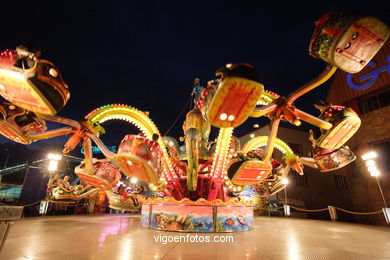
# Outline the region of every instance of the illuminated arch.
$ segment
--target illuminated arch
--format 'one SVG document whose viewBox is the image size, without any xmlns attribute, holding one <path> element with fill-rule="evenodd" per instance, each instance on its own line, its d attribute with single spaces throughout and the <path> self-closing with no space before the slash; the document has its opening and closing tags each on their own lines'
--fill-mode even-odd
<svg viewBox="0 0 390 260">
<path fill-rule="evenodd" d="M 107 121 L 112 120 L 121 120 L 126 121 L 134 125 L 139 128 L 146 138 L 152 140 L 153 134 L 158 134 L 159 136 L 158 142 L 161 148 L 163 155 L 164 176 L 167 178 L 173 178 L 172 173 L 174 172 L 172 164 L 168 155 L 166 147 L 161 135 L 158 129 L 153 122 L 146 113 L 137 109 L 133 107 L 122 104 L 111 104 L 109 105 L 102 106 L 90 112 L 85 118 L 91 125 L 101 124 Z M 168 171 L 170 176 L 167 176 Z"/>
<path fill-rule="evenodd" d="M 250 151 L 260 147 L 266 146 L 267 144 L 268 136 L 259 136 L 261 137 L 257 137 L 250 140 L 243 146 L 242 150 L 245 154 Z M 284 157 L 284 160 L 290 160 L 296 157 L 297 157 L 292 150 L 288 145 L 288 144 L 281 140 L 277 138 L 275 138 L 275 140 L 274 147 L 283 153 Z"/>
<path fill-rule="evenodd" d="M 213 178 L 220 178 L 224 175 L 226 175 L 226 168 L 229 160 L 228 159 L 229 148 L 234 128 L 230 127 L 228 128 L 220 128 L 216 144 L 216 150 L 214 154 L 215 156 L 214 160 L 212 164 L 210 173 Z"/>
<path fill-rule="evenodd" d="M 257 103 L 257 105 L 267 105 L 271 103 L 276 99 L 280 97 L 279 95 L 271 91 L 267 90 L 263 91 L 261 96 Z"/>
<path fill-rule="evenodd" d="M 285 142 L 281 140 L 276 138 L 275 142 L 274 147 L 278 150 L 283 153 L 283 158 L 287 164 L 287 166 L 285 169 L 284 174 L 287 174 L 289 172 L 290 168 L 289 162 L 297 158 L 297 157 L 289 146 Z M 267 145 L 268 136 L 262 136 L 251 139 L 242 147 L 241 151 L 245 154 L 251 151 L 260 147 L 263 147 Z M 223 177 L 223 183 L 226 188 L 231 191 L 236 192 L 241 192 L 246 186 L 242 186 L 233 184 L 226 174 Z M 284 185 L 280 183 L 276 183 L 275 187 L 272 188 L 272 194 L 274 194 L 284 187 Z"/>
<path fill-rule="evenodd" d="M 283 158 L 287 164 L 291 160 L 296 159 L 297 157 L 292 150 L 285 142 L 281 140 L 276 138 L 274 146 L 277 149 L 282 152 L 283 156 Z M 266 146 L 267 144 L 268 136 L 261 136 L 252 139 L 245 144 L 242 148 L 241 151 L 245 154 L 257 148 Z M 229 190 L 234 192 L 238 192 L 242 191 L 245 187 L 240 185 L 237 185 L 233 184 L 226 174 L 223 177 L 223 182 L 225 187 Z M 278 183 L 276 187 L 280 187 Z"/>
</svg>

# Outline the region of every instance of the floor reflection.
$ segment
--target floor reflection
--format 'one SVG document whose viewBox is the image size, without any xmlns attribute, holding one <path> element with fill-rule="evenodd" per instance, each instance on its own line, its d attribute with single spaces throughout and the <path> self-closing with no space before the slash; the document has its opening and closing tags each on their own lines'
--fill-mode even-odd
<svg viewBox="0 0 390 260">
<path fill-rule="evenodd" d="M 169 236 L 180 236 L 185 234 L 173 232 L 161 232 L 141 227 L 139 216 L 125 214 L 119 215 L 89 216 L 55 216 L 51 217 L 23 219 L 14 223 L 0 256 L 0 260 L 29 259 L 42 259 L 46 260 L 55 259 L 84 259 L 89 260 L 110 259 L 202 259 L 344 259 L 385 259 L 390 256 L 390 229 L 385 227 L 358 225 L 347 223 L 271 217 L 255 217 L 255 229 L 245 232 L 238 232 L 231 234 L 205 234 L 210 236 L 223 235 L 234 235 L 234 243 L 171 243 L 163 244 L 155 241 L 154 236 L 161 234 Z"/>
<path fill-rule="evenodd" d="M 130 219 L 128 218 L 120 218 L 116 221 L 111 221 L 107 223 L 106 224 L 103 228 L 99 237 L 98 242 L 98 247 L 102 247 L 107 237 L 107 236 L 112 235 L 124 234 L 128 229 Z M 126 259 L 128 258 L 123 258 Z"/>
</svg>

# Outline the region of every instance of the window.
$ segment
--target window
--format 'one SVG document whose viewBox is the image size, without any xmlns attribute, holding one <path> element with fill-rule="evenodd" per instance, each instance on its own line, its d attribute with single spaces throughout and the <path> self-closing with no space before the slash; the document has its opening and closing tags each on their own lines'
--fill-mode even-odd
<svg viewBox="0 0 390 260">
<path fill-rule="evenodd" d="M 3 200 L 11 201 L 20 198 L 22 187 L 22 185 L 4 185 L 5 187 L 1 190 L 0 191 L 0 199 Z"/>
<path fill-rule="evenodd" d="M 295 171 L 292 171 L 293 180 L 293 184 L 298 187 L 308 187 L 308 182 L 307 175 L 301 175 Z"/>
<path fill-rule="evenodd" d="M 338 190 L 346 190 L 348 189 L 346 180 L 345 176 L 341 175 L 333 175 L 337 191 Z"/>
<path fill-rule="evenodd" d="M 378 93 L 378 98 L 382 107 L 384 107 L 390 105 L 390 91 L 386 91 L 384 92 L 383 92 L 379 94 Z"/>
<path fill-rule="evenodd" d="M 387 90 L 368 97 L 366 97 L 359 99 L 359 105 L 361 113 L 365 113 L 384 107 L 390 105 L 390 91 L 388 88 Z"/>
<path fill-rule="evenodd" d="M 288 143 L 288 144 L 293 151 L 294 153 L 299 154 L 303 154 L 303 152 L 302 145 L 300 144 Z"/>
</svg>

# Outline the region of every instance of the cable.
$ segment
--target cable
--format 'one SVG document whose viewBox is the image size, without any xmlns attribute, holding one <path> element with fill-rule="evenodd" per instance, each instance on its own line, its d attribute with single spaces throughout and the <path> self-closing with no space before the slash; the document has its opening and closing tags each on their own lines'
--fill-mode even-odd
<svg viewBox="0 0 390 260">
<path fill-rule="evenodd" d="M 165 133 L 163 136 L 166 136 L 168 133 L 173 127 L 181 116 L 184 111 L 190 103 L 192 99 L 192 96 L 190 96 L 188 100 L 187 101 L 187 102 L 181 111 L 176 119 L 170 127 Z"/>
<path fill-rule="evenodd" d="M 337 207 L 334 207 L 337 209 L 346 213 L 348 213 L 356 215 L 370 215 L 379 214 L 383 213 L 382 210 L 380 210 L 372 212 L 355 212 L 347 210 Z"/>
<path fill-rule="evenodd" d="M 310 212 L 317 212 L 330 210 L 328 208 L 318 209 L 312 210 L 300 208 L 295 207 L 290 205 L 290 207 L 294 209 L 299 211 Z"/>
</svg>

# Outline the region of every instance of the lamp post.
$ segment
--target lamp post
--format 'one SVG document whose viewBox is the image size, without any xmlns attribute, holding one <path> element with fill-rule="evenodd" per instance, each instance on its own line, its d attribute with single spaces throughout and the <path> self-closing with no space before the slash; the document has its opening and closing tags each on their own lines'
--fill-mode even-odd
<svg viewBox="0 0 390 260">
<path fill-rule="evenodd" d="M 288 204 L 287 199 L 287 184 L 288 186 L 289 181 L 288 181 L 287 177 L 286 177 L 282 179 L 281 183 L 285 185 L 286 185 L 285 189 L 284 190 L 285 200 L 284 198 L 284 203 L 283 208 L 284 206 L 284 213 L 286 217 L 290 216 L 290 206 Z"/>
<path fill-rule="evenodd" d="M 54 173 L 58 168 L 58 163 L 62 158 L 62 156 L 58 154 L 50 153 L 49 153 L 47 157 L 47 158 L 49 161 L 47 169 L 50 173 Z M 44 177 L 43 175 L 40 184 L 39 191 L 37 195 L 40 196 L 43 183 Z"/>
<path fill-rule="evenodd" d="M 379 190 L 383 200 L 385 207 L 386 208 L 387 208 L 387 204 L 378 178 L 379 175 L 380 177 L 380 172 L 376 165 L 376 163 L 375 159 L 377 156 L 377 154 L 375 152 L 371 151 L 362 156 L 363 161 L 364 161 L 368 171 L 372 177 L 375 177 L 378 185 Z"/>
<path fill-rule="evenodd" d="M 384 204 L 385 208 L 387 208 L 386 200 L 385 199 L 381 186 L 377 175 L 376 177 L 375 175 L 377 183 L 382 197 Z"/>
<path fill-rule="evenodd" d="M 47 169 L 50 173 L 54 173 L 58 168 L 58 163 L 62 158 L 62 156 L 58 154 L 50 153 L 49 153 L 47 157 L 47 158 L 49 161 L 47 168 Z M 43 200 L 42 200 L 40 204 L 39 210 L 39 214 L 42 215 L 46 215 L 49 205 L 49 201 Z M 39 190 L 37 194 L 37 200 L 38 200 L 41 194 L 41 191 L 44 179 L 46 178 L 43 175 L 40 183 Z"/>
<path fill-rule="evenodd" d="M 7 155 L 3 169 L 7 168 L 7 166 L 9 158 L 10 153 L 8 148 L 5 148 L 5 151 L 7 151 Z"/>
<path fill-rule="evenodd" d="M 7 165 L 9 158 L 10 153 L 8 148 L 3 149 L 7 152 L 7 155 L 4 166 L 3 165 L 3 169 L 6 169 L 7 167 Z M 0 184 L 2 180 L 2 175 L 0 175 Z"/>
<path fill-rule="evenodd" d="M 285 190 L 284 188 L 285 202 L 284 204 L 288 204 L 287 201 L 287 186 L 289 182 L 287 178 L 285 178 L 281 180 L 282 184 L 286 185 Z"/>
<path fill-rule="evenodd" d="M 384 204 L 384 208 L 382 208 L 383 213 L 387 224 L 390 224 L 390 208 L 387 207 L 387 204 L 378 178 L 381 174 L 378 168 L 377 168 L 375 159 L 377 156 L 376 152 L 371 151 L 361 156 L 363 160 L 364 161 L 368 171 L 372 177 L 375 177 L 377 182 L 380 193 Z"/>
<path fill-rule="evenodd" d="M 49 159 L 48 170 L 51 172 L 56 171 L 58 167 L 58 163 L 62 158 L 62 156 L 58 154 L 49 153 L 47 157 Z"/>
</svg>

